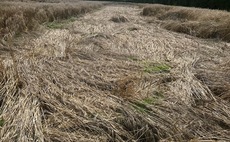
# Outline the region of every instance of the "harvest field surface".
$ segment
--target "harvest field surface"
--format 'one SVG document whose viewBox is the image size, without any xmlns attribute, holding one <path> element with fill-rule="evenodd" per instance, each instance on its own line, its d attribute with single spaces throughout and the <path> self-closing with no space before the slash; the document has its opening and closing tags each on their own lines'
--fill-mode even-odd
<svg viewBox="0 0 230 142">
<path fill-rule="evenodd" d="M 0 122 L 0 138 L 2 142 L 131 142 L 167 142 L 171 141 L 182 142 L 230 142 L 230 23 L 230 13 L 225 11 L 159 5 L 153 4 L 130 4 L 124 3 L 71 1 L 64 3 L 51 3 L 55 0 L 47 2 L 0 2 Z"/>
</svg>

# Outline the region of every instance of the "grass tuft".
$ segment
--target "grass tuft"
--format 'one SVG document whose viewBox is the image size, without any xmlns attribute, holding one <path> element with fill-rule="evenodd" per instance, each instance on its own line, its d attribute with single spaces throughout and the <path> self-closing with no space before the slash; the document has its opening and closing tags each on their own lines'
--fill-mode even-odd
<svg viewBox="0 0 230 142">
<path fill-rule="evenodd" d="M 143 103 L 150 105 L 154 104 L 159 102 L 161 98 L 162 99 L 164 97 L 162 92 L 155 91 L 157 92 L 153 92 L 155 93 L 151 96 L 147 97 L 143 99 Z"/>
<path fill-rule="evenodd" d="M 133 108 L 135 108 L 138 112 L 143 113 L 148 113 L 149 111 L 149 110 L 144 102 L 138 101 L 133 103 L 132 104 Z"/>
<path fill-rule="evenodd" d="M 1 118 L 0 121 L 0 127 L 4 127 L 3 126 L 5 122 L 3 118 Z"/>
<path fill-rule="evenodd" d="M 58 20 L 51 22 L 47 22 L 43 24 L 49 28 L 54 29 L 62 29 L 67 25 L 70 23 L 75 21 L 76 19 L 76 17 L 73 17 L 69 18 L 65 20 Z"/>
<path fill-rule="evenodd" d="M 147 63 L 144 68 L 144 72 L 151 73 L 169 73 L 171 68 L 169 65 L 165 64 L 151 64 Z"/>
<path fill-rule="evenodd" d="M 46 26 L 51 29 L 62 29 L 64 26 L 64 24 L 59 22 L 54 21 L 54 22 L 45 23 Z"/>
</svg>

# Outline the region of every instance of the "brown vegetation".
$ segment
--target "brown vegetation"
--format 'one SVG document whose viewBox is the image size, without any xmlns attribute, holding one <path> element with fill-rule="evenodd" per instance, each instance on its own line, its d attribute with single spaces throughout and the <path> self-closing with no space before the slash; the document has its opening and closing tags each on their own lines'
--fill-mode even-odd
<svg viewBox="0 0 230 142">
<path fill-rule="evenodd" d="M 5 39 L 9 38 L 9 36 L 14 36 L 23 32 L 26 32 L 37 29 L 39 28 L 40 24 L 47 22 L 52 22 L 58 20 L 69 19 L 67 18 L 75 17 L 101 7 L 101 4 L 85 2 L 71 3 L 47 4 L 49 3 L 28 3 L 12 2 L 14 3 L 6 2 L 2 2 L 4 3 L 0 3 L 0 38 L 4 38 Z"/>
<path fill-rule="evenodd" d="M 162 21 L 162 25 L 160 25 L 166 29 L 171 30 L 177 32 L 184 33 L 195 36 L 203 38 L 215 38 L 230 42 L 230 13 L 225 11 L 204 9 L 192 8 L 179 7 L 171 6 L 157 5 L 154 5 L 150 6 L 146 6 L 143 10 L 143 12 L 142 12 L 144 16 L 153 16 L 157 18 L 158 20 Z"/>
<path fill-rule="evenodd" d="M 230 141 L 230 111 L 229 96 L 230 82 L 229 78 L 230 44 L 223 42 L 208 41 L 197 38 L 188 38 L 183 34 L 168 31 L 153 24 L 146 23 L 139 14 L 142 9 L 138 7 L 113 5 L 105 7 L 99 11 L 80 17 L 65 28 L 54 28 L 45 30 L 43 35 L 32 37 L 19 36 L 15 41 L 0 45 L 0 141 L 18 141 L 27 142 L 31 141 L 48 142 L 129 142 L 134 141 L 138 142 L 179 141 L 201 142 Z M 118 15 L 122 15 L 129 18 L 129 22 L 125 22 L 119 25 L 110 20 Z"/>
</svg>

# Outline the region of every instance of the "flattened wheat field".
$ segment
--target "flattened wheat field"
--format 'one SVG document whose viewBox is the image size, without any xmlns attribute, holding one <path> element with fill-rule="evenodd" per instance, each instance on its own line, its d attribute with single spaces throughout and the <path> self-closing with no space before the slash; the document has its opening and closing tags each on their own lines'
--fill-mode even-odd
<svg viewBox="0 0 230 142">
<path fill-rule="evenodd" d="M 69 23 L 63 28 L 46 28 L 41 33 L 31 36 L 20 37 L 7 45 L 0 45 L 0 57 L 1 61 L 0 68 L 0 100 L 1 107 L 0 120 L 0 138 L 2 142 L 107 142 L 163 142 L 174 141 L 183 142 L 187 141 L 192 142 L 226 142 L 230 141 L 230 43 L 213 39 L 204 39 L 167 30 L 161 27 L 161 21 L 156 20 L 152 17 L 142 15 L 142 5 L 108 4 L 97 10 L 82 15 Z"/>
</svg>

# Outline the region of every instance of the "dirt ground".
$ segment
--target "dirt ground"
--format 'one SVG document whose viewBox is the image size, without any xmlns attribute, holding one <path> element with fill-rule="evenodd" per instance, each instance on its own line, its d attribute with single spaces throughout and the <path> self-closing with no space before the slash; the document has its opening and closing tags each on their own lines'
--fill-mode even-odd
<svg viewBox="0 0 230 142">
<path fill-rule="evenodd" d="M 2 104 L 1 115 L 3 124 L 1 130 L 0 141 L 20 141 L 24 142 L 31 141 L 86 141 L 147 141 L 151 142 L 158 141 L 196 141 L 209 140 L 230 141 L 230 107 L 229 103 L 230 73 L 230 43 L 213 40 L 202 39 L 161 29 L 158 21 L 149 23 L 150 17 L 141 16 L 142 7 L 131 5 L 109 5 L 95 12 L 86 14 L 68 25 L 63 29 L 48 29 L 40 36 L 22 38 L 10 45 L 11 51 L 2 47 L 1 51 L 1 92 Z"/>
</svg>

